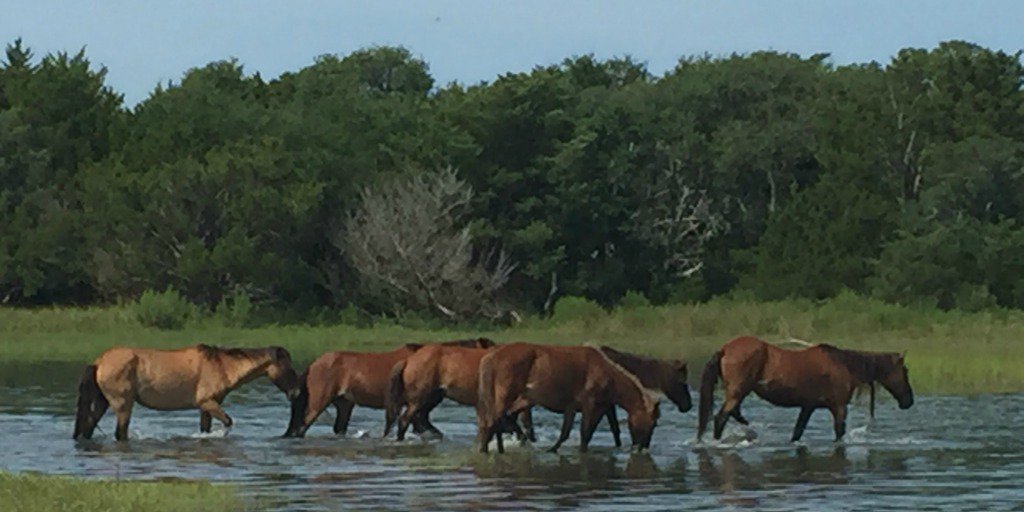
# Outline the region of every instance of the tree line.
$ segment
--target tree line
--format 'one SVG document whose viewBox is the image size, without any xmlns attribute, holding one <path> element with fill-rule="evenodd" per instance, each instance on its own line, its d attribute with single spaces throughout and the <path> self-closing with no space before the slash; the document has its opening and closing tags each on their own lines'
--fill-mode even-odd
<svg viewBox="0 0 1024 512">
<path fill-rule="evenodd" d="M 611 307 L 629 292 L 659 303 L 703 300 L 730 292 L 768 299 L 790 297 L 827 298 L 846 290 L 901 303 L 953 308 L 1024 307 L 1024 69 L 1019 56 L 955 40 L 930 49 L 903 49 L 887 62 L 836 66 L 824 54 L 807 57 L 775 52 L 683 58 L 663 76 L 654 76 L 636 59 L 581 56 L 473 85 L 435 83 L 427 64 L 403 48 L 380 47 L 318 58 L 309 66 L 268 81 L 231 59 L 188 70 L 179 82 L 158 85 L 139 105 L 129 108 L 82 51 L 37 57 L 19 40 L 8 44 L 0 75 L 0 301 L 10 305 L 101 304 L 132 300 L 148 290 L 175 290 L 203 308 L 240 296 L 262 307 L 299 310 L 355 308 L 377 315 L 427 314 L 458 319 L 547 311 L 560 296 L 582 296 Z"/>
</svg>

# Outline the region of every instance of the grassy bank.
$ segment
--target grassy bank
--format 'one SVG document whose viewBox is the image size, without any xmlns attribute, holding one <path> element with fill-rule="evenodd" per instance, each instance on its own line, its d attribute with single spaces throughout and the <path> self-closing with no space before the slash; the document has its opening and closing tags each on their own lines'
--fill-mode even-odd
<svg viewBox="0 0 1024 512">
<path fill-rule="evenodd" d="M 0 500 L 3 510 L 14 512 L 83 511 L 97 511 L 118 512 L 122 511 L 171 512 L 208 510 L 227 511 L 243 509 L 243 505 L 230 488 L 202 482 L 138 482 L 103 480 L 89 480 L 67 477 L 0 473 Z"/>
<path fill-rule="evenodd" d="M 319 326 L 275 325 L 252 329 L 225 327 L 213 318 L 196 322 L 179 331 L 162 331 L 140 326 L 127 309 L 60 309 L 30 310 L 0 309 L 0 359 L 13 362 L 87 362 L 111 345 L 174 347 L 200 342 L 228 345 L 284 345 L 299 361 L 307 362 L 327 350 L 384 350 L 401 342 L 487 335 L 498 341 L 524 341 L 567 344 L 590 342 L 610 344 L 628 350 L 660 356 L 685 357 L 691 361 L 691 380 L 695 381 L 705 358 L 722 344 L 735 336 L 753 334 L 774 342 L 794 338 L 868 350 L 907 351 L 912 381 L 918 393 L 951 393 L 964 394 L 1024 391 L 1024 313 L 1015 311 L 964 313 L 902 307 L 846 295 L 821 304 L 804 301 L 761 302 L 723 299 L 703 304 L 624 308 L 609 312 L 578 300 L 560 303 L 552 319 L 528 319 L 513 328 L 484 330 L 452 329 L 436 330 L 414 329 L 389 324 L 365 328 L 342 325 Z"/>
</svg>

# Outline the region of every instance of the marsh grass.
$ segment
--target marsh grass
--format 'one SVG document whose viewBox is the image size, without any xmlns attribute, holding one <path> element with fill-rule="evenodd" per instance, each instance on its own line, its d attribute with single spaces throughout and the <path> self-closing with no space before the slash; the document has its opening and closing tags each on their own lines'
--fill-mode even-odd
<svg viewBox="0 0 1024 512">
<path fill-rule="evenodd" d="M 465 328 L 437 329 L 411 328 L 384 322 L 368 328 L 349 325 L 269 325 L 253 329 L 228 327 L 215 318 L 193 322 L 179 332 L 140 327 L 129 311 L 119 308 L 93 309 L 0 309 L 0 357 L 10 362 L 87 362 L 112 345 L 127 345 L 169 348 L 202 342 L 215 344 L 252 346 L 283 345 L 303 365 L 325 351 L 346 349 L 372 351 L 385 350 L 404 342 L 487 336 L 500 342 L 519 341 L 559 344 L 599 343 L 657 356 L 688 358 L 692 383 L 697 381 L 705 359 L 727 340 L 743 335 L 754 335 L 775 343 L 794 338 L 865 350 L 906 351 L 913 385 L 918 393 L 965 394 L 1024 391 L 1024 312 L 1000 310 L 972 313 L 900 306 L 845 294 L 824 303 L 798 300 L 770 302 L 723 298 L 700 304 L 657 306 L 632 306 L 607 312 L 574 298 L 549 319 L 528 318 L 515 327 L 475 329 Z"/>
<path fill-rule="evenodd" d="M 208 510 L 224 511 L 243 510 L 243 505 L 231 487 L 215 485 L 206 482 L 174 481 L 145 482 L 116 480 L 96 480 L 33 474 L 12 474 L 0 472 L 0 500 L 3 510 L 13 512 L 81 511 L 86 512 L 97 511 L 118 512 L 122 511 L 173 512 Z"/>
</svg>

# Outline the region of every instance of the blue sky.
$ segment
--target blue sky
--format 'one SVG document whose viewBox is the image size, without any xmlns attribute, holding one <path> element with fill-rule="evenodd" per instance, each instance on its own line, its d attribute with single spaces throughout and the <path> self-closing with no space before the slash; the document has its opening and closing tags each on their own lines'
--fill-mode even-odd
<svg viewBox="0 0 1024 512">
<path fill-rule="evenodd" d="M 886 61 L 901 47 L 931 47 L 944 40 L 964 39 L 992 48 L 1015 51 L 1024 47 L 1024 1 L 953 2 L 949 1 L 706 1 L 433 1 L 292 2 L 247 0 L 141 2 L 137 1 L 71 2 L 37 0 L 5 5 L 0 20 L 0 41 L 7 43 L 20 36 L 39 55 L 54 51 L 75 51 L 84 46 L 91 61 L 109 68 L 108 83 L 124 94 L 129 105 L 144 99 L 158 82 L 179 79 L 185 70 L 227 57 L 237 57 L 249 73 L 259 71 L 266 79 L 310 64 L 318 54 L 348 52 L 369 45 L 403 45 L 428 62 L 438 83 L 489 81 L 502 72 L 530 70 L 534 65 L 555 63 L 568 56 L 591 53 L 603 58 L 630 54 L 657 75 L 670 69 L 681 55 L 779 50 L 807 54 L 830 52 L 835 63 Z"/>
</svg>

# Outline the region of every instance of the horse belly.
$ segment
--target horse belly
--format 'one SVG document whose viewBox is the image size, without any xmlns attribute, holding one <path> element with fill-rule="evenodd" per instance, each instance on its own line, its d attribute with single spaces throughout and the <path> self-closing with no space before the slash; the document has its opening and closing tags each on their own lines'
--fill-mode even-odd
<svg viewBox="0 0 1024 512">
<path fill-rule="evenodd" d="M 158 383 L 140 385 L 136 395 L 136 401 L 148 408 L 159 410 L 175 410 L 188 409 L 197 407 L 195 396 L 196 388 L 194 383 L 185 381 L 163 381 Z"/>
<path fill-rule="evenodd" d="M 809 399 L 797 390 L 786 387 L 773 387 L 769 385 L 759 385 L 755 387 L 754 392 L 761 398 L 776 406 L 787 407 L 803 407 L 809 405 Z"/>
</svg>

